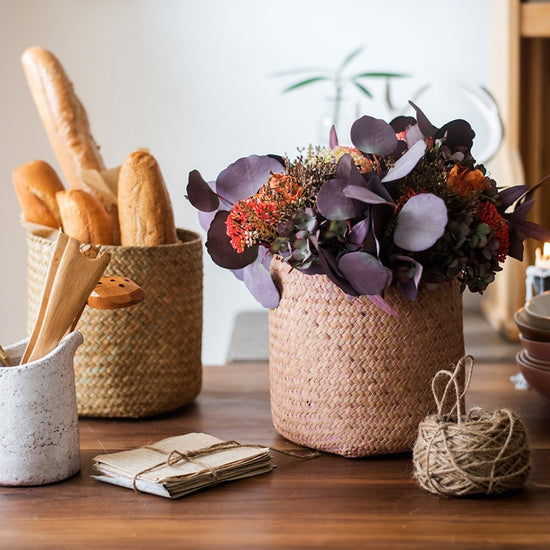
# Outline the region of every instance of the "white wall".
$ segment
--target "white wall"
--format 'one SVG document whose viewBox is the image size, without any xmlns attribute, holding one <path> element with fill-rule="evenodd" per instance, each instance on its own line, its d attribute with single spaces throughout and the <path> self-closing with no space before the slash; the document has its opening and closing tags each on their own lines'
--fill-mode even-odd
<svg viewBox="0 0 550 550">
<path fill-rule="evenodd" d="M 0 289 L 0 344 L 8 344 L 24 336 L 26 309 L 26 249 L 24 233 L 19 222 L 20 213 L 11 181 L 11 172 L 18 164 L 40 158 L 57 165 L 27 88 L 19 59 L 26 46 L 39 45 L 54 51 L 63 64 L 87 110 L 95 137 L 109 166 L 118 166 L 133 149 L 147 146 L 160 162 L 173 202 L 177 225 L 199 231 L 195 213 L 184 197 L 188 171 L 196 168 L 209 180 L 234 159 L 253 153 L 295 153 L 296 147 L 319 141 L 319 123 L 330 88 L 316 86 L 286 95 L 279 93 L 292 80 L 272 77 L 278 71 L 307 66 L 334 66 L 344 55 L 361 44 L 367 48 L 352 66 L 358 70 L 390 70 L 411 74 L 395 88 L 396 101 L 402 105 L 419 86 L 427 82 L 433 87 L 419 102 L 436 125 L 456 117 L 469 117 L 483 142 L 484 126 L 457 86 L 486 85 L 489 77 L 489 0 L 427 0 L 380 2 L 372 0 L 59 0 L 0 0 L 0 194 L 0 249 L 2 270 Z M 203 359 L 206 364 L 223 363 L 234 316 L 240 309 L 260 309 L 233 275 L 215 266 L 205 254 L 205 317 Z M 365 113 L 386 116 L 382 103 L 365 100 L 360 103 Z M 375 83 L 372 88 L 380 99 L 382 87 Z"/>
</svg>

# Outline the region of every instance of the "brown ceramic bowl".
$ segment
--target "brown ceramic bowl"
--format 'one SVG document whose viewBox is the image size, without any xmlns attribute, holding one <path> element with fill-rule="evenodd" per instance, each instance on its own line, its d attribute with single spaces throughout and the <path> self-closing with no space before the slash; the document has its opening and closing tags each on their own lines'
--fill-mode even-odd
<svg viewBox="0 0 550 550">
<path fill-rule="evenodd" d="M 525 304 L 524 310 L 530 325 L 540 329 L 550 331 L 550 293 L 548 291 L 535 296 Z"/>
<path fill-rule="evenodd" d="M 550 330 L 546 330 L 535 327 L 531 324 L 525 312 L 524 308 L 520 308 L 514 315 L 514 319 L 519 330 L 522 335 L 531 340 L 550 342 Z"/>
<path fill-rule="evenodd" d="M 531 358 L 550 362 L 550 341 L 546 341 L 534 340 L 528 338 L 522 333 L 520 333 L 519 338 L 521 343 L 523 347 L 528 353 Z"/>
<path fill-rule="evenodd" d="M 550 400 L 550 370 L 543 370 L 530 366 L 523 362 L 520 358 L 516 357 L 518 367 L 529 385 L 531 387 L 538 393 L 546 399 Z"/>
<path fill-rule="evenodd" d="M 550 370 L 550 361 L 534 358 L 529 354 L 527 350 L 523 349 L 516 355 L 516 359 L 531 367 L 543 370 Z"/>
</svg>

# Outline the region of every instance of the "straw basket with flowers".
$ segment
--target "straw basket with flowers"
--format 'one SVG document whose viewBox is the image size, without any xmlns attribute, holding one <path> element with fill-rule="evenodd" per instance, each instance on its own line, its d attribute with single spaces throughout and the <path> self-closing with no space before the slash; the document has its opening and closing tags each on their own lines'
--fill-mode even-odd
<svg viewBox="0 0 550 550">
<path fill-rule="evenodd" d="M 454 120 L 438 128 L 413 104 L 417 117 L 400 116 L 389 123 L 366 115 L 353 122 L 350 134 L 353 147 L 341 146 L 333 129 L 329 148 L 308 148 L 293 159 L 272 155 L 243 157 L 221 172 L 214 182 L 207 183 L 197 170 L 189 173 L 188 198 L 200 212 L 201 223 L 207 232 L 206 246 L 214 262 L 233 271 L 270 312 L 270 382 L 273 422 L 279 433 L 296 443 L 349 457 L 411 450 L 419 422 L 432 411 L 430 380 L 439 369 L 455 363 L 464 355 L 461 291 L 484 292 L 507 256 L 522 259 L 524 238 L 549 239 L 549 232 L 525 219 L 535 190 L 523 185 L 500 189 L 470 154 L 475 133 L 465 120 Z"/>
</svg>

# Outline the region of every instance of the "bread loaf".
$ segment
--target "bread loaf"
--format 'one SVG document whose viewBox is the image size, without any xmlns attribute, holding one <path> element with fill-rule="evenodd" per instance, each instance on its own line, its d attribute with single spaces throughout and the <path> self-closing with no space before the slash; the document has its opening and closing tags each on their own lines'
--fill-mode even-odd
<svg viewBox="0 0 550 550">
<path fill-rule="evenodd" d="M 74 87 L 57 58 L 49 51 L 39 47 L 30 47 L 22 54 L 22 64 L 31 93 L 43 124 L 69 187 L 74 188 L 82 188 L 82 182 L 80 173 L 83 168 L 101 171 L 105 169 L 98 147 L 91 134 L 87 115 L 83 106 L 74 91 Z"/>
<path fill-rule="evenodd" d="M 100 200 L 96 196 L 81 189 L 70 189 L 59 192 L 56 196 L 62 222 L 63 229 L 66 234 L 85 244 L 102 245 L 112 245 L 112 230 L 111 219 Z"/>
<path fill-rule="evenodd" d="M 12 176 L 17 198 L 22 210 L 25 221 L 54 228 L 61 228 L 61 219 L 55 194 L 64 190 L 64 186 L 53 168 L 43 160 L 35 160 L 22 165 L 14 169 Z"/>
<path fill-rule="evenodd" d="M 178 242 L 170 198 L 159 166 L 155 158 L 146 151 L 139 150 L 128 156 L 121 167 L 118 184 L 118 203 L 121 244 L 127 246 L 154 246 Z"/>
<path fill-rule="evenodd" d="M 61 64 L 55 56 L 47 50 L 39 47 L 30 47 L 22 54 L 22 64 L 31 93 L 39 114 L 68 186 L 73 189 L 83 189 L 99 198 L 110 216 L 113 235 L 110 240 L 117 242 L 118 236 L 118 212 L 110 197 L 101 193 L 98 189 L 91 187 L 82 176 L 82 170 L 94 170 L 101 172 L 106 169 L 97 145 L 91 133 L 87 114 Z"/>
</svg>

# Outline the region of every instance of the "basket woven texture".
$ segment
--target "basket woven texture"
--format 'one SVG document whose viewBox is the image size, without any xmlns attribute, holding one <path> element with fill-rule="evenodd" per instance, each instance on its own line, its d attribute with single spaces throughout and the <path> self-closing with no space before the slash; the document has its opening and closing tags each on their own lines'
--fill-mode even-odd
<svg viewBox="0 0 550 550">
<path fill-rule="evenodd" d="M 135 247 L 109 246 L 101 247 L 112 254 L 105 275 L 129 277 L 146 291 L 146 296 L 142 302 L 128 308 L 115 310 L 99 310 L 86 307 L 76 328 L 84 337 L 84 342 L 75 353 L 74 364 L 78 412 L 83 416 L 139 418 L 172 411 L 192 401 L 200 392 L 202 381 L 201 346 L 202 330 L 202 247 L 199 235 L 190 231 L 178 230 L 179 244 L 151 247 Z M 37 313 L 50 260 L 54 247 L 54 241 L 27 234 L 28 256 L 27 267 L 28 299 L 27 332 L 31 332 Z"/>
<path fill-rule="evenodd" d="M 400 313 L 399 318 L 390 316 L 375 306 L 364 296 L 352 301 L 323 275 L 305 275 L 274 258 L 272 262 L 272 274 L 281 292 L 279 307 L 270 311 L 269 327 L 271 408 L 274 426 L 281 435 L 297 444 L 350 457 L 355 457 L 411 451 L 416 437 L 419 423 L 435 410 L 430 382 L 437 371 L 455 364 L 464 354 L 462 299 L 457 282 L 443 284 L 435 291 L 421 289 L 415 302 L 410 302 L 394 289 L 390 289 L 387 299 Z"/>
</svg>

